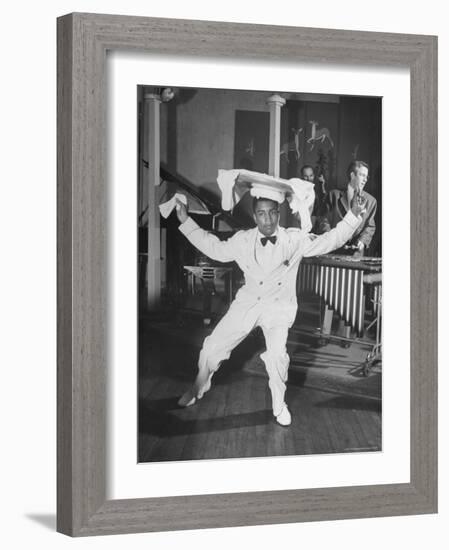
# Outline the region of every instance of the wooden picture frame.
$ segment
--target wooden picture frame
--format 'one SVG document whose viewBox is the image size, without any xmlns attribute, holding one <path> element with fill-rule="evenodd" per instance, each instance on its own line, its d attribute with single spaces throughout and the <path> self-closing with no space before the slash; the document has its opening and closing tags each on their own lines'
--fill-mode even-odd
<svg viewBox="0 0 449 550">
<path fill-rule="evenodd" d="M 428 513 L 437 512 L 437 37 L 429 36 L 364 32 L 75 13 L 58 18 L 58 448 L 57 530 L 72 536 L 222 527 Z M 133 50 L 141 52 L 227 57 L 243 56 L 257 59 L 340 63 L 375 64 L 409 67 L 411 76 L 411 320 L 411 338 L 410 483 L 345 487 L 117 500 L 106 500 L 106 377 L 108 362 L 106 339 L 107 313 L 107 224 L 105 68 L 107 50 Z"/>
</svg>

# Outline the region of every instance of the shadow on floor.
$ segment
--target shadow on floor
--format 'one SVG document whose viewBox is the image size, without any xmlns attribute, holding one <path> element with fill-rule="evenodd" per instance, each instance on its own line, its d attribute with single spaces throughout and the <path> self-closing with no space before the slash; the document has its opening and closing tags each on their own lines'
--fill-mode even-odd
<svg viewBox="0 0 449 550">
<path fill-rule="evenodd" d="M 351 396 L 339 396 L 316 404 L 315 407 L 321 408 L 354 410 L 375 412 L 380 414 L 382 409 L 380 400 L 368 399 L 364 397 Z"/>
<path fill-rule="evenodd" d="M 181 418 L 178 413 L 183 414 L 185 410 L 178 407 L 177 402 L 177 398 L 169 398 L 150 401 L 141 401 L 139 405 L 139 433 L 144 434 L 167 438 L 182 435 L 187 435 L 193 432 L 198 433 L 212 432 L 235 429 L 267 424 L 270 420 L 274 420 L 271 410 L 261 410 L 247 413 L 233 414 L 221 417 L 205 419 L 197 418 Z"/>
<path fill-rule="evenodd" d="M 52 531 L 56 531 L 56 514 L 26 514 L 25 517 L 30 520 L 34 521 L 34 522 L 39 524 Z"/>
</svg>

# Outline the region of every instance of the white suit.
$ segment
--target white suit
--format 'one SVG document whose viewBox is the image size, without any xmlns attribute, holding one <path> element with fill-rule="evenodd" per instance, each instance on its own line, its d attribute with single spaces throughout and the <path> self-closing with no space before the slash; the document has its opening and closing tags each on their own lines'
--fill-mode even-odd
<svg viewBox="0 0 449 550">
<path fill-rule="evenodd" d="M 202 388 L 197 388 L 196 397 L 200 398 L 209 389 L 211 377 L 223 361 L 229 358 L 231 352 L 257 325 L 262 328 L 266 342 L 266 351 L 261 355 L 267 370 L 272 397 L 273 415 L 278 416 L 283 408 L 289 362 L 286 347 L 288 331 L 295 319 L 297 310 L 296 281 L 298 267 L 302 257 L 311 256 L 327 253 L 342 246 L 350 238 L 361 221 L 349 211 L 344 219 L 332 230 L 319 236 L 312 235 L 296 228 L 278 228 L 276 244 L 266 243 L 265 251 L 271 253 L 271 263 L 263 265 L 257 252 L 260 234 L 257 228 L 238 232 L 226 241 L 221 241 L 214 235 L 202 229 L 190 218 L 180 225 L 179 229 L 196 248 L 209 257 L 217 261 L 226 262 L 235 261 L 243 271 L 245 278 L 245 284 L 238 292 L 228 311 L 215 328 L 211 335 L 205 339 L 199 358 L 199 378 L 204 382 Z"/>
</svg>

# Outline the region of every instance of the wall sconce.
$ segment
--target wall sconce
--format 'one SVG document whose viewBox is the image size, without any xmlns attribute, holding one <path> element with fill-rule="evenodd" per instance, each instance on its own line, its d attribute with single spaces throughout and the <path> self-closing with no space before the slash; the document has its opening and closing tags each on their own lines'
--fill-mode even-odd
<svg viewBox="0 0 449 550">
<path fill-rule="evenodd" d="M 168 102 L 174 98 L 177 90 L 174 88 L 169 87 L 165 88 L 161 88 L 160 96 L 162 102 Z"/>
</svg>

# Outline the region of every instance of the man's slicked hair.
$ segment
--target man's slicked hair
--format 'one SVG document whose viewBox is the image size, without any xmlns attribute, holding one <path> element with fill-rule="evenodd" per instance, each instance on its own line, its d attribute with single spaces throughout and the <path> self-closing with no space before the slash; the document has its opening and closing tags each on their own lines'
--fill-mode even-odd
<svg viewBox="0 0 449 550">
<path fill-rule="evenodd" d="M 280 205 L 278 202 L 272 199 L 267 198 L 263 197 L 253 197 L 252 208 L 254 214 L 256 211 L 256 210 L 258 202 L 264 201 L 268 201 L 271 202 L 276 205 L 276 206 L 279 210 Z"/>
<path fill-rule="evenodd" d="M 354 172 L 358 169 L 362 167 L 366 167 L 369 171 L 369 166 L 366 162 L 359 160 L 353 160 L 349 165 L 347 171 L 347 177 L 349 180 L 352 172 L 356 173 Z"/>
</svg>

